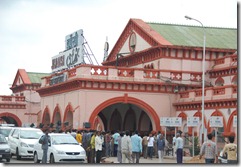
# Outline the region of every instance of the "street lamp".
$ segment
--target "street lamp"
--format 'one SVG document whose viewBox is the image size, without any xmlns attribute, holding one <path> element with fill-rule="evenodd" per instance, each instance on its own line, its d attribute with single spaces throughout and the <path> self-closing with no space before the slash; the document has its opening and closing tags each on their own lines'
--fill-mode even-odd
<svg viewBox="0 0 241 167">
<path fill-rule="evenodd" d="M 205 29 L 202 23 L 202 22 L 199 21 L 199 20 L 192 18 L 188 16 L 185 16 L 186 19 L 190 20 L 194 20 L 200 23 L 203 29 L 203 54 L 202 69 L 202 125 L 201 138 L 200 142 L 202 145 L 202 137 L 204 133 L 204 98 L 205 82 L 205 48 L 206 38 Z"/>
</svg>

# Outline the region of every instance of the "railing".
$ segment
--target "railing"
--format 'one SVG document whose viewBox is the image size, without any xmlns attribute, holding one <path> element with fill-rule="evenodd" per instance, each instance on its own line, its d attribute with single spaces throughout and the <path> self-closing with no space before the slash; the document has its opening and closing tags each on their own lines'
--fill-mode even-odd
<svg viewBox="0 0 241 167">
<path fill-rule="evenodd" d="M 0 103 L 13 102 L 25 102 L 25 97 L 23 96 L 0 96 Z"/>
</svg>

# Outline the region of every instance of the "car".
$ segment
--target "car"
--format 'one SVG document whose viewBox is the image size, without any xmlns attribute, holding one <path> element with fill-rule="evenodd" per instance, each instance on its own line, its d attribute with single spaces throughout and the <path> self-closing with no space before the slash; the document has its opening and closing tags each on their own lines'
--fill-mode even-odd
<svg viewBox="0 0 241 167">
<path fill-rule="evenodd" d="M 18 161 L 19 159 L 20 161 L 21 157 L 33 157 L 33 150 L 34 144 L 39 138 L 43 133 L 41 129 L 36 128 L 20 127 L 14 127 L 9 134 L 8 139 L 8 143 L 10 147 L 11 153 L 12 155 L 16 155 Z"/>
<path fill-rule="evenodd" d="M 10 148 L 8 144 L 8 142 L 5 137 L 4 135 L 0 134 L 0 160 L 5 159 L 6 159 L 7 162 L 10 162 L 11 155 Z"/>
<path fill-rule="evenodd" d="M 13 126 L 8 125 L 4 124 L 1 124 L 0 127 L 0 134 L 4 135 L 7 140 L 8 140 L 8 138 L 9 134 L 13 127 Z"/>
<path fill-rule="evenodd" d="M 47 162 L 53 163 L 75 162 L 84 162 L 86 159 L 86 152 L 84 149 L 76 140 L 71 134 L 59 133 L 49 133 L 50 139 L 50 141 L 47 156 Z M 34 146 L 34 163 L 40 163 L 41 159 L 42 161 L 43 151 L 41 147 L 42 145 L 38 142 L 36 142 Z M 39 140 L 41 138 L 40 136 Z"/>
<path fill-rule="evenodd" d="M 222 151 L 221 151 L 218 157 L 218 163 L 227 163 L 227 154 L 224 154 L 224 156 Z"/>
</svg>

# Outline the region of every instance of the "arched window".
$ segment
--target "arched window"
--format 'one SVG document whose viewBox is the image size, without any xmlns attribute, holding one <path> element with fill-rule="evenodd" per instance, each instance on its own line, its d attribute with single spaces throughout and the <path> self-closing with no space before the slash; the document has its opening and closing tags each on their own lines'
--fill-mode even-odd
<svg viewBox="0 0 241 167">
<path fill-rule="evenodd" d="M 234 76 L 232 79 L 232 84 L 237 85 L 237 76 Z"/>
<path fill-rule="evenodd" d="M 220 77 L 216 79 L 218 80 L 215 81 L 215 86 L 223 86 L 224 85 L 224 81 L 223 78 Z"/>
</svg>

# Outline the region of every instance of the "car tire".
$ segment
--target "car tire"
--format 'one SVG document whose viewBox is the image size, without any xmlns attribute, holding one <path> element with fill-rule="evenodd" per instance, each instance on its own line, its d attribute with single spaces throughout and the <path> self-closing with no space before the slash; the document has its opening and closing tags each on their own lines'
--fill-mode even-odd
<svg viewBox="0 0 241 167">
<path fill-rule="evenodd" d="M 8 162 L 10 162 L 10 158 L 9 158 L 5 160 Z"/>
<path fill-rule="evenodd" d="M 55 163 L 54 155 L 52 153 L 50 156 L 50 163 Z"/>
<path fill-rule="evenodd" d="M 40 160 L 38 160 L 38 156 L 36 152 L 34 154 L 34 163 L 40 163 Z"/>
<path fill-rule="evenodd" d="M 16 150 L 16 154 L 17 160 L 21 160 L 21 156 L 19 154 L 18 147 Z"/>
</svg>

